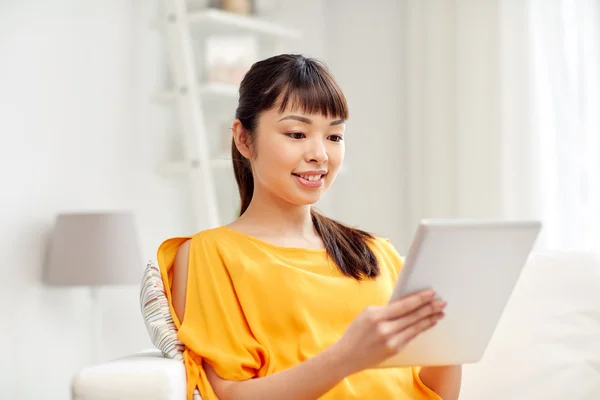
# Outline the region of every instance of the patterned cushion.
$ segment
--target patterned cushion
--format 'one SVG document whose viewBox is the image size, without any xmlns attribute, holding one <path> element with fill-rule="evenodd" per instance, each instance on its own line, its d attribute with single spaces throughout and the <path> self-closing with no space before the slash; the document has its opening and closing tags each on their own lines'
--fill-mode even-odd
<svg viewBox="0 0 600 400">
<path fill-rule="evenodd" d="M 140 305 L 144 321 L 152 343 L 162 352 L 165 357 L 183 361 L 184 344 L 177 339 L 177 329 L 172 317 L 167 297 L 166 298 L 164 283 L 159 268 L 150 260 L 146 267 L 142 280 L 140 294 Z M 194 395 L 194 400 L 202 400 L 196 388 Z"/>
<path fill-rule="evenodd" d="M 183 360 L 182 354 L 185 346 L 177 339 L 177 329 L 170 312 L 169 306 L 159 268 L 150 260 L 147 265 L 143 276 L 140 295 L 140 303 L 144 320 L 152 342 L 166 357 L 178 360 Z"/>
</svg>

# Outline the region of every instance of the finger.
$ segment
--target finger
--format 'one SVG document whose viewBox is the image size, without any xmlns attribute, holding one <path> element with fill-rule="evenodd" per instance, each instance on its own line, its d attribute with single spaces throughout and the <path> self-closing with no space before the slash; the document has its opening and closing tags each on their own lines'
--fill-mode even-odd
<svg viewBox="0 0 600 400">
<path fill-rule="evenodd" d="M 395 347 L 397 349 L 403 348 L 405 346 L 417 336 L 425 331 L 430 329 L 435 326 L 440 319 L 444 317 L 443 313 L 439 312 L 431 315 L 427 317 L 421 319 L 397 333 L 393 338 Z"/>
<path fill-rule="evenodd" d="M 436 294 L 433 290 L 423 290 L 403 297 L 387 305 L 383 312 L 383 319 L 397 319 L 416 310 L 417 309 L 433 300 Z"/>
<path fill-rule="evenodd" d="M 393 333 L 399 332 L 425 318 L 427 318 L 435 314 L 442 312 L 446 305 L 446 302 L 439 299 L 437 299 L 423 305 L 417 309 L 395 320 L 388 322 L 391 325 L 389 329 Z"/>
<path fill-rule="evenodd" d="M 438 317 L 443 316 L 442 312 L 446 305 L 447 302 L 437 299 L 420 307 L 414 311 L 395 320 L 389 320 L 383 323 L 381 327 L 382 332 L 389 336 L 392 336 L 402 331 L 424 319 L 438 314 Z"/>
<path fill-rule="evenodd" d="M 405 294 L 397 299 L 394 301 L 396 301 L 413 296 L 420 295 L 435 295 L 435 291 L 434 290 L 430 288 L 425 288 L 427 289 L 423 289 Z"/>
</svg>

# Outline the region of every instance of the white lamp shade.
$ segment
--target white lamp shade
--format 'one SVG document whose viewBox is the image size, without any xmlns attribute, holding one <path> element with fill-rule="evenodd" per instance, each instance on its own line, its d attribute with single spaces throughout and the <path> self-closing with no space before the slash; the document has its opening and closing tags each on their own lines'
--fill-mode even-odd
<svg viewBox="0 0 600 400">
<path fill-rule="evenodd" d="M 143 269 L 134 215 L 130 212 L 99 212 L 97 213 L 70 213 L 58 215 L 48 251 L 48 258 L 44 270 L 44 281 L 50 285 L 67 286 L 92 286 L 140 284 Z"/>
</svg>

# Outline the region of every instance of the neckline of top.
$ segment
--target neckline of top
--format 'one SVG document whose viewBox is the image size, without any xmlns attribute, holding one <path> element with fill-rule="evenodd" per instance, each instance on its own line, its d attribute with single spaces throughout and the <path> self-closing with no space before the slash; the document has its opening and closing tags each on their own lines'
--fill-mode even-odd
<svg viewBox="0 0 600 400">
<path fill-rule="evenodd" d="M 226 225 L 222 225 L 221 229 L 228 232 L 247 239 L 260 245 L 272 248 L 276 250 L 297 252 L 314 253 L 325 253 L 327 249 L 323 248 L 317 249 L 311 248 L 291 247 L 278 245 L 258 238 L 254 236 L 247 234 L 237 230 L 233 229 Z"/>
</svg>

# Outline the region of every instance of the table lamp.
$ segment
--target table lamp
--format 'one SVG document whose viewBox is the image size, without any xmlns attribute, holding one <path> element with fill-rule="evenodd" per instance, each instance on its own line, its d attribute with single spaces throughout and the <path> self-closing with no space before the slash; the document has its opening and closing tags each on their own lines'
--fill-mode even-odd
<svg viewBox="0 0 600 400">
<path fill-rule="evenodd" d="M 101 316 L 98 307 L 98 289 L 103 286 L 124 285 L 140 285 L 143 269 L 135 220 L 133 212 L 118 212 L 72 213 L 62 213 L 57 216 L 48 249 L 48 255 L 44 268 L 43 281 L 49 285 L 65 287 L 86 286 L 90 288 L 92 308 L 91 312 L 92 336 L 92 359 L 96 361 L 101 329 Z"/>
</svg>

